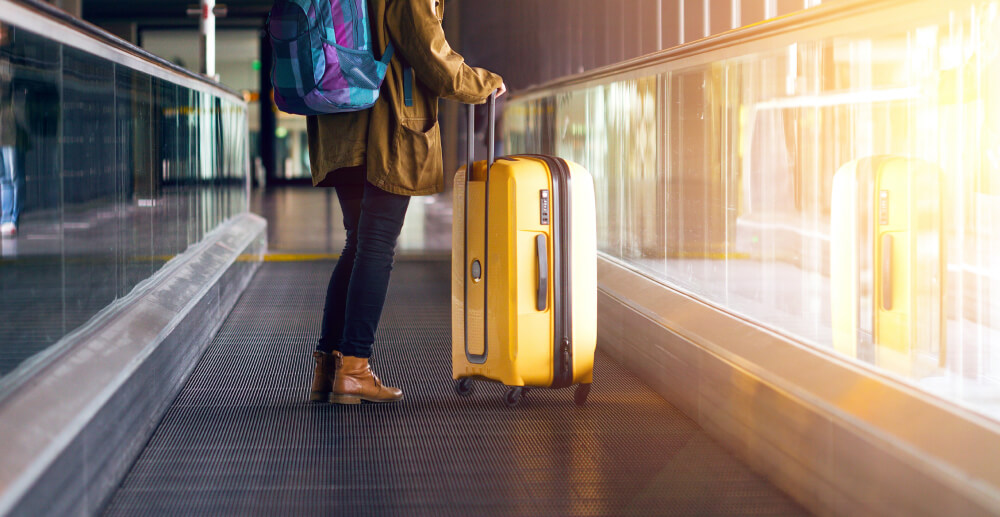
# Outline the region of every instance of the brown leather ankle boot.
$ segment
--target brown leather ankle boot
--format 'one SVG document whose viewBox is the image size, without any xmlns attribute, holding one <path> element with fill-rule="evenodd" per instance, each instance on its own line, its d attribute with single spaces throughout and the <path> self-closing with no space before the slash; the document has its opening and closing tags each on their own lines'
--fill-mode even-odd
<svg viewBox="0 0 1000 517">
<path fill-rule="evenodd" d="M 363 401 L 376 402 L 392 402 L 402 400 L 403 394 L 399 388 L 384 386 L 370 368 L 368 359 L 350 356 L 342 356 L 342 366 L 336 376 L 330 401 L 339 404 L 358 404 Z"/>
<path fill-rule="evenodd" d="M 334 351 L 328 354 L 318 350 L 313 353 L 316 363 L 311 390 L 310 400 L 314 402 L 327 402 L 329 399 L 336 373 L 341 365 L 342 355 L 339 351 Z"/>
</svg>

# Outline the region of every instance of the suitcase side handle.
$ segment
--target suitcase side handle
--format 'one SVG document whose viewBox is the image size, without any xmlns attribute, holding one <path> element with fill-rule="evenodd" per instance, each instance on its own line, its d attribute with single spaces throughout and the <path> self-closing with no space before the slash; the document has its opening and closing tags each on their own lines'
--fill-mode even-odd
<svg viewBox="0 0 1000 517">
<path fill-rule="evenodd" d="M 540 234 L 536 236 L 536 249 L 538 273 L 537 277 L 536 298 L 536 307 L 538 311 L 545 311 L 547 307 L 548 266 L 547 261 L 547 240 L 545 234 Z"/>
<path fill-rule="evenodd" d="M 893 236 L 887 233 L 882 236 L 881 265 L 881 294 L 883 310 L 888 311 L 893 311 L 892 256 Z"/>
</svg>

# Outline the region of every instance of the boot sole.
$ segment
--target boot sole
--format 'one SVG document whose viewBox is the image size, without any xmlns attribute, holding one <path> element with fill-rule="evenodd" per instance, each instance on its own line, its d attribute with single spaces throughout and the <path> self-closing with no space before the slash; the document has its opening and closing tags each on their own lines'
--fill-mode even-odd
<svg viewBox="0 0 1000 517">
<path fill-rule="evenodd" d="M 329 399 L 331 403 L 350 405 L 360 404 L 364 401 L 375 403 L 388 403 L 401 401 L 402 397 L 395 399 L 378 399 L 355 395 L 340 395 L 332 394 Z"/>
<path fill-rule="evenodd" d="M 329 392 L 312 391 L 310 395 L 310 401 L 312 402 L 325 403 L 329 401 L 331 393 Z"/>
</svg>

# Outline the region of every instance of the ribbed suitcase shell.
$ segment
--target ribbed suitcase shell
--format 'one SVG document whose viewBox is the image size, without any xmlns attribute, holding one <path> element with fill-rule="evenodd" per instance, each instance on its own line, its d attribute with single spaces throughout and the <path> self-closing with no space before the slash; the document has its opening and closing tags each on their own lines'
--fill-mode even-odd
<svg viewBox="0 0 1000 517">
<path fill-rule="evenodd" d="M 487 379 L 511 386 L 556 388 L 591 383 L 596 342 L 596 218 L 592 176 L 581 166 L 557 158 L 528 155 L 499 158 L 490 169 L 488 188 L 485 161 L 475 162 L 469 189 L 469 214 L 465 213 L 466 169 L 455 175 L 452 274 L 453 378 Z M 561 174 L 568 178 L 564 185 L 559 179 Z"/>
</svg>

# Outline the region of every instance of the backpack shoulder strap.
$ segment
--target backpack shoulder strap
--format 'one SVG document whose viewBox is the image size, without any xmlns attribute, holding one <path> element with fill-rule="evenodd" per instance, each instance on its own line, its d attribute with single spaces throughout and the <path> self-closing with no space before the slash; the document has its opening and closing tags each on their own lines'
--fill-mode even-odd
<svg viewBox="0 0 1000 517">
<path fill-rule="evenodd" d="M 388 65 L 394 53 L 394 47 L 391 41 L 390 41 L 387 46 L 385 51 L 380 61 L 383 65 Z"/>
</svg>

